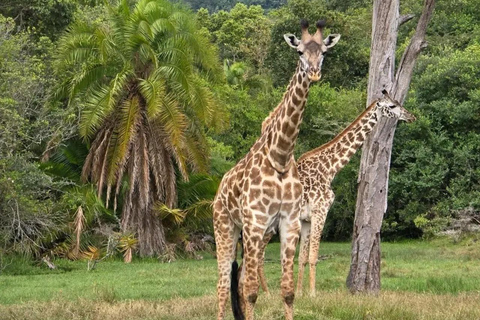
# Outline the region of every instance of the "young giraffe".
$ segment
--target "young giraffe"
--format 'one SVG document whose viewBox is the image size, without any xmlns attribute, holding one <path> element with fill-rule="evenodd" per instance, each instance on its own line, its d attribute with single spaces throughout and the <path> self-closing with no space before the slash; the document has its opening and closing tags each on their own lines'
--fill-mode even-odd
<svg viewBox="0 0 480 320">
<path fill-rule="evenodd" d="M 302 193 L 302 188 L 293 156 L 293 151 L 307 98 L 310 82 L 319 80 L 321 76 L 321 68 L 324 53 L 339 40 L 340 35 L 331 35 L 323 40 L 322 31 L 324 23 L 319 21 L 315 35 L 308 34 L 308 22 L 302 20 L 302 36 L 300 41 L 292 34 L 284 35 L 286 42 L 298 51 L 300 58 L 296 71 L 281 102 L 263 123 L 261 135 L 244 158 L 223 177 L 213 204 L 213 215 L 219 277 L 217 287 L 218 309 L 218 320 L 224 319 L 227 299 L 231 278 L 232 264 L 235 259 L 235 250 L 240 231 L 243 232 L 244 262 L 238 290 L 241 300 L 242 310 L 236 315 L 236 319 L 243 319 L 243 310 L 247 320 L 253 319 L 253 311 L 258 291 L 258 263 L 263 254 L 263 237 L 277 226 L 280 230 L 281 242 L 282 278 L 281 283 L 286 319 L 293 319 L 294 282 L 293 275 L 294 256 L 300 230 L 299 218 Z M 239 302 L 232 300 L 232 305 Z"/>
<path fill-rule="evenodd" d="M 334 194 L 331 188 L 331 183 L 336 174 L 345 166 L 360 147 L 377 122 L 380 117 L 396 118 L 408 122 L 413 122 L 416 118 L 397 102 L 390 98 L 386 90 L 383 90 L 384 96 L 373 103 L 344 130 L 329 142 L 302 155 L 296 163 L 303 189 L 301 220 L 301 234 L 297 291 L 298 295 L 302 293 L 304 268 L 309 262 L 310 288 L 310 295 L 315 296 L 315 287 L 316 265 L 318 258 L 319 243 L 328 211 L 334 200 Z M 259 276 L 264 290 L 268 292 L 262 264 L 259 271 Z M 271 235 L 267 235 L 264 242 L 268 241 Z"/>
</svg>

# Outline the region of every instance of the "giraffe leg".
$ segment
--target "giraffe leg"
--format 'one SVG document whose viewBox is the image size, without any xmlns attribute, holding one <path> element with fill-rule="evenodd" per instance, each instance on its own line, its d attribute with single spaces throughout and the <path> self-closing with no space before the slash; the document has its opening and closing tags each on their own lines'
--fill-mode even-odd
<svg viewBox="0 0 480 320">
<path fill-rule="evenodd" d="M 289 320 L 293 320 L 293 305 L 295 293 L 294 280 L 294 260 L 297 242 L 298 242 L 300 229 L 300 222 L 297 215 L 294 219 L 283 218 L 280 221 L 281 257 L 282 269 L 281 290 L 285 309 L 285 319 Z M 300 212 L 298 210 L 293 212 Z"/>
<path fill-rule="evenodd" d="M 264 270 L 264 264 L 265 250 L 267 245 L 275 233 L 273 232 L 265 235 L 262 244 L 263 246 L 261 250 L 263 253 L 260 258 L 259 261 L 258 270 L 258 274 L 260 282 L 262 289 L 265 293 L 269 294 L 268 286 L 267 283 Z"/>
<path fill-rule="evenodd" d="M 298 295 L 302 295 L 303 291 L 303 280 L 305 267 L 308 262 L 309 250 L 309 243 L 310 237 L 311 223 L 306 221 L 301 221 L 301 232 L 300 241 L 299 264 L 298 270 L 297 293 Z"/>
<path fill-rule="evenodd" d="M 320 241 L 322 233 L 325 223 L 328 210 L 330 206 L 333 201 L 333 199 L 327 203 L 323 203 L 316 209 L 312 213 L 312 228 L 310 240 L 309 257 L 309 263 L 310 271 L 309 269 L 310 285 L 310 296 L 316 296 L 316 290 L 315 286 L 316 280 L 316 266 L 318 259 Z"/>
<path fill-rule="evenodd" d="M 226 304 L 228 299 L 230 288 L 230 279 L 232 267 L 232 263 L 235 258 L 235 249 L 239 234 L 240 229 L 235 226 L 233 222 L 229 219 L 227 214 L 220 212 L 214 212 L 214 229 L 216 246 L 218 270 L 219 276 L 217 286 L 217 293 L 218 309 L 217 320 L 223 320 L 225 317 Z M 215 211 L 218 206 L 215 206 Z"/>
<path fill-rule="evenodd" d="M 263 240 L 265 229 L 257 225 L 253 226 L 248 225 L 244 225 L 243 231 L 244 251 L 244 257 L 243 262 L 244 262 L 243 285 L 243 298 L 245 302 L 245 320 L 253 320 L 254 314 L 254 309 L 258 295 L 259 284 L 258 277 L 258 263 L 264 252 L 260 250 L 263 248 Z"/>
</svg>

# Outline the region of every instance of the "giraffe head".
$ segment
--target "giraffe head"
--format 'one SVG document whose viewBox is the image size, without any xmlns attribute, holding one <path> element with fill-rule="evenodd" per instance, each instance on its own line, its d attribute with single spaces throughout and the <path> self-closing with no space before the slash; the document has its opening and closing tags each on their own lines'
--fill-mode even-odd
<svg viewBox="0 0 480 320">
<path fill-rule="evenodd" d="M 325 53 L 338 42 L 340 38 L 340 34 L 332 34 L 324 38 L 322 31 L 325 25 L 325 21 L 319 20 L 316 24 L 317 30 L 315 34 L 311 35 L 308 31 L 309 23 L 305 20 L 301 20 L 302 35 L 300 41 L 294 34 L 285 34 L 284 38 L 289 45 L 293 48 L 296 49 L 300 57 L 300 67 L 302 71 L 306 72 L 310 81 L 318 81 L 321 77 L 321 67 Z"/>
<path fill-rule="evenodd" d="M 401 106 L 399 102 L 391 98 L 388 93 L 386 89 L 382 91 L 383 97 L 376 101 L 377 116 L 381 117 L 394 118 L 408 122 L 412 122 L 416 120 L 415 116 L 403 107 Z"/>
</svg>

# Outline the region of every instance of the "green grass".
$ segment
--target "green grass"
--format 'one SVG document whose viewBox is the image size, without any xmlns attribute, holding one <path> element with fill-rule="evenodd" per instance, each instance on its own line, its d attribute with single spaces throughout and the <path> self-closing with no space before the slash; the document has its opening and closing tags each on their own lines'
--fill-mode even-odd
<svg viewBox="0 0 480 320">
<path fill-rule="evenodd" d="M 86 261 L 56 260 L 58 270 L 50 271 L 42 266 L 30 265 L 17 259 L 5 269 L 0 278 L 0 319 L 192 319 L 213 319 L 215 314 L 216 259 L 206 254 L 203 260 L 179 260 L 169 263 L 160 263 L 153 259 L 136 260 L 131 264 L 125 264 L 118 260 L 102 261 L 94 271 L 87 271 Z M 382 293 L 379 297 L 351 296 L 344 287 L 350 259 L 350 243 L 322 243 L 320 251 L 322 259 L 317 266 L 317 298 L 300 297 L 295 301 L 296 319 L 480 319 L 480 309 L 477 304 L 480 297 L 480 242 L 454 244 L 445 240 L 432 242 L 416 241 L 382 244 Z M 269 286 L 273 293 L 269 296 L 260 294 L 257 311 L 258 319 L 281 319 L 283 313 L 279 293 L 280 266 L 278 242 L 268 245 L 265 269 Z"/>
</svg>

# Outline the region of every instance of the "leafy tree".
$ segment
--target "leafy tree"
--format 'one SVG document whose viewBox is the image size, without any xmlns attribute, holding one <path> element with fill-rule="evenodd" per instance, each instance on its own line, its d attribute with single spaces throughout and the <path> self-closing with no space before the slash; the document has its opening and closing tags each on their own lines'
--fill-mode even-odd
<svg viewBox="0 0 480 320">
<path fill-rule="evenodd" d="M 5 18 L 0 15 L 0 156 L 7 157 L 22 154 L 30 157 L 36 156 L 40 153 L 45 142 L 52 137 L 55 130 L 53 124 L 57 123 L 63 115 L 53 107 L 47 114 L 43 108 L 49 91 L 53 84 L 54 79 L 51 75 L 52 71 L 51 64 L 51 54 L 53 50 L 53 43 L 45 37 L 35 40 L 29 32 L 17 31 L 17 25 L 12 18 Z"/>
<path fill-rule="evenodd" d="M 391 233 L 411 237 L 420 233 L 414 222 L 417 217 L 424 217 L 428 220 L 441 220 L 446 222 L 460 210 L 471 209 L 475 212 L 480 212 L 479 196 L 480 192 L 480 125 L 480 97 L 478 89 L 480 84 L 480 45 L 469 45 L 465 50 L 448 50 L 444 57 L 427 57 L 421 60 L 418 80 L 412 83 L 414 95 L 407 101 L 406 108 L 412 108 L 417 115 L 418 120 L 410 125 L 400 128 L 392 157 L 391 206 L 387 213 L 384 228 Z"/>
<path fill-rule="evenodd" d="M 237 62 L 237 60 L 247 63 L 258 69 L 262 69 L 264 65 L 270 38 L 270 33 L 271 23 L 264 14 L 263 9 L 259 6 L 248 6 L 242 3 L 238 3 L 228 12 L 222 11 L 215 13 L 208 17 L 208 11 L 202 9 L 197 12 L 197 18 L 203 26 L 209 30 L 212 34 L 215 42 L 219 46 L 222 59 L 228 59 Z"/>
<path fill-rule="evenodd" d="M 277 8 L 283 5 L 288 1 L 284 0 L 243 0 L 239 1 L 227 0 L 183 0 L 187 3 L 195 10 L 203 8 L 213 13 L 222 10 L 231 10 L 236 4 L 241 3 L 247 5 L 258 5 L 267 10 Z"/>
<path fill-rule="evenodd" d="M 37 165 L 30 163 L 21 157 L 0 158 L 0 213 L 0 246 L 8 252 L 20 253 L 30 257 L 40 258 L 50 250 L 52 242 L 62 236 L 66 220 L 65 216 L 56 203 L 57 197 L 54 191 L 63 187 L 62 183 L 54 182 L 50 177 L 40 170 Z"/>
<path fill-rule="evenodd" d="M 106 21 L 92 24 L 80 22 L 73 24 L 59 42 L 58 74 L 67 74 L 66 81 L 59 86 L 57 98 L 67 97 L 69 105 L 80 108 L 80 133 L 83 138 L 92 142 L 83 169 L 83 178 L 89 178 L 98 185 L 99 196 L 106 187 L 106 204 L 110 203 L 110 194 L 114 193 L 114 209 L 123 184 L 128 182 L 128 191 L 124 193 L 121 225 L 123 230 L 136 233 L 139 240 L 139 251 L 143 256 L 161 253 L 165 247 L 165 232 L 160 220 L 154 211 L 155 202 L 163 203 L 168 207 L 174 207 L 177 201 L 175 167 L 186 180 L 189 170 L 203 171 L 207 168 L 208 152 L 203 125 L 218 129 L 221 124 L 223 117 L 207 84 L 207 79 L 215 80 L 220 70 L 214 49 L 207 39 L 197 28 L 194 17 L 183 8 L 163 0 L 141 0 L 131 9 L 125 0 L 116 7 L 110 7 Z"/>
<path fill-rule="evenodd" d="M 35 28 L 39 35 L 47 36 L 51 39 L 57 39 L 58 37 L 73 20 L 73 16 L 77 7 L 77 1 L 71 0 L 4 0 L 0 6 L 0 14 L 14 18 L 18 24 L 19 29 Z"/>
</svg>

